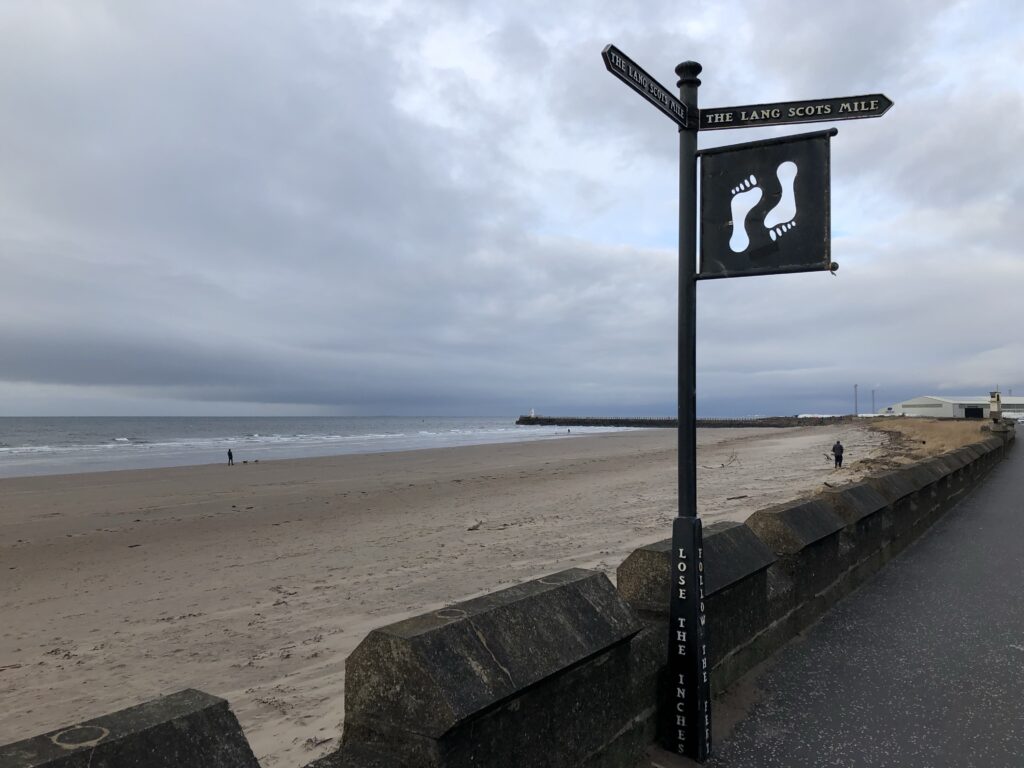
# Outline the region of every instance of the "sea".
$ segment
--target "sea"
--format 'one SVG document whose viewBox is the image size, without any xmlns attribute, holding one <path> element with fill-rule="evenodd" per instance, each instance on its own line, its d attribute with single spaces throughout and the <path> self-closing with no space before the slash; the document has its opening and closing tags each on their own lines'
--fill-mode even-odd
<svg viewBox="0 0 1024 768">
<path fill-rule="evenodd" d="M 469 417 L 382 417 L 0 417 L 0 477 L 9 477 L 196 465 L 225 462 L 230 448 L 236 462 L 399 451 L 532 440 L 569 438 L 589 433 L 623 431 L 608 427 L 573 427 L 569 433 L 565 427 L 517 426 L 514 417 L 473 418 Z"/>
</svg>

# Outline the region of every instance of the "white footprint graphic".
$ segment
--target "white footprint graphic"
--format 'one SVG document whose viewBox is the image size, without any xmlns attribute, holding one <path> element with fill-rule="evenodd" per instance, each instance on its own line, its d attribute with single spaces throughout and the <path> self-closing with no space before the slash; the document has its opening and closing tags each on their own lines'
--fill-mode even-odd
<svg viewBox="0 0 1024 768">
<path fill-rule="evenodd" d="M 796 221 L 794 220 L 773 228 L 769 231 L 770 239 L 774 242 L 784 234 L 796 226 Z"/>
<path fill-rule="evenodd" d="M 764 227 L 772 231 L 772 239 L 776 240 L 776 235 L 782 232 L 776 232 L 777 225 L 783 224 L 794 221 L 797 213 L 794 191 L 794 183 L 798 170 L 796 164 L 791 161 L 785 161 L 778 166 L 776 173 L 782 189 L 782 196 L 778 204 L 769 211 L 764 220 Z"/>
<path fill-rule="evenodd" d="M 733 196 L 731 203 L 731 221 L 733 228 L 733 233 L 729 243 L 730 249 L 736 253 L 743 252 L 748 247 L 750 240 L 745 227 L 745 220 L 747 215 L 760 200 L 763 194 L 753 174 L 730 191 Z"/>
</svg>

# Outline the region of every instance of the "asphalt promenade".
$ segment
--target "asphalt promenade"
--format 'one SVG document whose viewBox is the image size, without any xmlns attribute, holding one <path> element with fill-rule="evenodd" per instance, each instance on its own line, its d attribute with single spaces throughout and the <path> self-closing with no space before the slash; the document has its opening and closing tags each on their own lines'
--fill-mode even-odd
<svg viewBox="0 0 1024 768">
<path fill-rule="evenodd" d="M 982 484 L 942 518 L 928 532 L 807 631 L 733 688 L 714 709 L 718 734 L 709 768 L 815 768 L 822 766 L 921 768 L 1024 768 L 1024 446 L 1016 446 Z M 695 763 L 652 754 L 651 766 L 693 766 Z"/>
</svg>

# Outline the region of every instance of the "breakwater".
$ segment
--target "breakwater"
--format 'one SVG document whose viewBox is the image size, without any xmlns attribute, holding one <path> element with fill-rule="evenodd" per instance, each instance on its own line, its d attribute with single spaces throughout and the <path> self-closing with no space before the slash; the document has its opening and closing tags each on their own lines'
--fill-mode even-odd
<svg viewBox="0 0 1024 768">
<path fill-rule="evenodd" d="M 517 418 L 516 425 L 538 426 L 652 428 L 675 428 L 679 425 L 676 417 L 589 417 L 567 416 L 536 416 L 524 415 Z M 745 418 L 712 418 L 696 419 L 697 428 L 731 428 L 820 426 L 853 421 L 853 416 L 815 417 L 784 416 L 779 417 Z"/>
<path fill-rule="evenodd" d="M 517 425 L 535 426 L 598 427 L 674 428 L 679 424 L 676 418 L 644 417 L 634 418 L 612 417 L 565 417 L 529 416 L 523 415 L 516 420 Z"/>
</svg>

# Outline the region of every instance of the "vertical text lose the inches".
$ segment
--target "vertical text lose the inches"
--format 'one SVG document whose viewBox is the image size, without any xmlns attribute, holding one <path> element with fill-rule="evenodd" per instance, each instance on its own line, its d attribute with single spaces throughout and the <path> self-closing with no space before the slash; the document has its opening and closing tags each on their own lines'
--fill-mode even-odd
<svg viewBox="0 0 1024 768">
<path fill-rule="evenodd" d="M 677 753 L 695 755 L 701 760 L 710 750 L 711 728 L 705 610 L 703 548 L 699 545 L 689 552 L 690 546 L 674 547 L 674 604 L 684 605 L 692 601 L 697 604 L 695 623 L 691 626 L 685 613 L 675 611 L 671 616 L 673 641 L 672 650 L 677 663 L 670 666 L 676 670 L 685 669 L 685 673 L 676 671 L 674 683 L 674 717 L 675 731 L 673 735 Z"/>
</svg>

